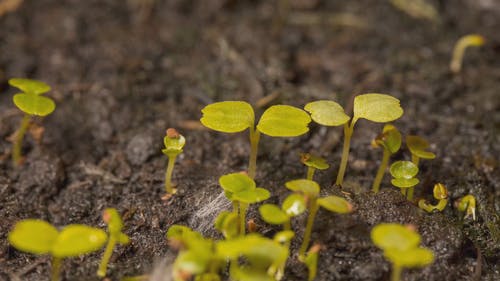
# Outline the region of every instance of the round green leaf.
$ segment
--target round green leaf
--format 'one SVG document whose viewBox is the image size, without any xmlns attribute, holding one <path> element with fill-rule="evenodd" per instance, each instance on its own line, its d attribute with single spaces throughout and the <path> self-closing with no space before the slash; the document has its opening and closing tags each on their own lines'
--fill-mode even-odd
<svg viewBox="0 0 500 281">
<path fill-rule="evenodd" d="M 51 90 L 51 87 L 45 83 L 41 81 L 31 79 L 19 78 L 13 78 L 8 81 L 10 85 L 19 89 L 25 93 L 28 93 L 38 95 L 45 93 Z"/>
<path fill-rule="evenodd" d="M 254 189 L 245 190 L 237 192 L 236 192 L 232 194 L 232 200 L 233 200 L 245 203 L 251 204 L 259 202 L 266 200 L 270 197 L 270 192 L 267 190 L 263 188 L 256 188 Z"/>
<path fill-rule="evenodd" d="M 437 156 L 433 153 L 425 150 L 429 149 L 429 143 L 424 139 L 418 136 L 411 135 L 407 135 L 409 136 L 406 136 L 406 143 L 411 153 L 419 157 L 419 158 L 428 159 L 433 159 Z"/>
<path fill-rule="evenodd" d="M 274 238 L 274 241 L 281 243 L 281 244 L 286 243 L 292 240 L 292 239 L 295 235 L 295 233 L 293 231 L 289 230 L 284 230 L 286 231 L 281 231 L 275 234 Z"/>
<path fill-rule="evenodd" d="M 288 250 L 286 247 L 275 241 L 264 237 L 258 234 L 250 234 L 238 237 L 234 239 L 219 241 L 216 246 L 216 251 L 222 258 L 231 260 L 239 258 L 240 256 L 244 256 L 251 260 L 259 260 L 263 262 L 278 264 L 284 263 L 288 257 Z"/>
<path fill-rule="evenodd" d="M 324 170 L 329 168 L 329 165 L 324 158 L 307 153 L 302 153 L 301 156 L 301 161 L 305 166 L 316 168 L 314 169 Z"/>
<path fill-rule="evenodd" d="M 233 193 L 241 192 L 247 190 L 251 190 L 256 188 L 256 184 L 248 175 L 241 173 L 232 173 L 230 174 L 224 175 L 219 178 L 219 183 L 225 191 Z"/>
<path fill-rule="evenodd" d="M 375 245 L 385 251 L 389 249 L 397 249 L 402 251 L 417 247 L 420 242 L 420 235 L 414 231 L 402 225 L 394 223 L 383 223 L 377 225 L 372 229 L 371 234 L 371 238 Z"/>
<path fill-rule="evenodd" d="M 434 255 L 432 251 L 428 249 L 424 248 L 411 248 L 406 250 L 402 250 L 395 248 L 391 248 L 384 251 L 384 255 L 387 259 L 400 266 L 408 268 L 421 267 L 431 264 L 434 260 Z"/>
<path fill-rule="evenodd" d="M 8 236 L 9 243 L 18 250 L 35 254 L 45 254 L 49 252 L 58 235 L 57 229 L 49 223 L 42 220 L 32 219 L 26 219 L 18 222 Z"/>
<path fill-rule="evenodd" d="M 107 235 L 103 230 L 83 225 L 74 224 L 66 226 L 60 233 L 57 238 L 52 247 L 52 255 L 59 258 L 72 257 L 96 251 L 103 247 L 107 240 Z"/>
<path fill-rule="evenodd" d="M 295 193 L 290 195 L 284 200 L 284 201 L 282 205 L 282 209 L 286 214 L 287 216 L 291 217 L 296 216 L 301 214 L 305 211 L 307 207 L 306 205 L 306 201 L 303 195 Z"/>
<path fill-rule="evenodd" d="M 402 138 L 401 134 L 397 129 L 396 127 L 390 124 L 386 124 L 383 129 L 383 131 L 375 140 L 375 142 L 379 145 L 381 145 L 386 149 L 392 154 L 396 153 L 400 148 L 401 146 Z"/>
<path fill-rule="evenodd" d="M 326 126 L 337 126 L 342 125 L 349 121 L 350 117 L 346 115 L 342 106 L 335 102 L 326 100 L 321 100 L 306 104 L 304 109 L 311 114 L 312 120 L 319 124 Z"/>
<path fill-rule="evenodd" d="M 180 253 L 179 254 L 174 263 L 174 271 L 177 272 L 189 273 L 193 275 L 202 273 L 206 270 L 208 261 L 205 255 L 201 255 L 196 251 L 185 251 Z"/>
<path fill-rule="evenodd" d="M 229 239 L 237 236 L 239 232 L 239 220 L 238 215 L 232 212 L 226 211 L 222 211 L 218 216 L 215 221 L 215 229 L 216 229 L 223 234 L 226 239 Z"/>
<path fill-rule="evenodd" d="M 412 187 L 418 184 L 419 182 L 420 181 L 416 178 L 404 179 L 406 178 L 395 178 L 391 180 L 391 183 L 395 186 L 401 188 L 407 188 Z"/>
<path fill-rule="evenodd" d="M 293 190 L 291 191 L 300 192 L 309 195 L 313 197 L 317 197 L 319 193 L 320 189 L 319 184 L 314 181 L 309 180 L 305 179 L 300 179 L 296 180 L 288 181 L 285 185 L 288 189 Z"/>
<path fill-rule="evenodd" d="M 254 122 L 254 111 L 249 103 L 240 101 L 225 101 L 223 102 L 219 102 L 208 105 L 202 109 L 203 116 L 200 121 L 205 126 L 211 129 L 218 131 L 230 133 L 239 132 L 251 127 L 253 130 Z"/>
<path fill-rule="evenodd" d="M 392 164 L 390 168 L 390 172 L 393 177 L 397 179 L 410 179 L 414 177 L 418 174 L 419 170 L 417 166 L 413 163 L 410 161 L 397 161 Z"/>
<path fill-rule="evenodd" d="M 168 137 L 169 136 L 164 137 L 164 143 L 165 147 L 166 148 L 161 151 L 166 155 L 172 155 L 172 154 L 176 155 L 182 153 L 186 140 L 185 140 L 184 136 L 180 135 L 177 137 L 172 137 L 174 138 Z"/>
<path fill-rule="evenodd" d="M 261 132 L 272 137 L 293 137 L 302 135 L 309 131 L 308 124 L 310 123 L 311 119 L 306 112 L 296 107 L 285 105 L 275 105 L 267 109 L 263 114 L 256 128 Z"/>
<path fill-rule="evenodd" d="M 343 198 L 336 196 L 328 196 L 318 199 L 317 202 L 318 204 L 329 211 L 341 214 L 344 214 L 352 212 L 353 208 L 351 204 Z"/>
<path fill-rule="evenodd" d="M 282 224 L 290 220 L 286 213 L 282 211 L 279 207 L 273 204 L 264 204 L 259 207 L 259 211 L 262 218 L 266 223 L 277 225 Z"/>
<path fill-rule="evenodd" d="M 354 100 L 354 120 L 362 118 L 375 122 L 384 123 L 392 121 L 397 119 L 401 117 L 403 113 L 403 110 L 400 106 L 400 102 L 398 99 L 386 94 L 368 93 L 370 94 L 365 94 L 356 96 Z"/>
<path fill-rule="evenodd" d="M 55 110 L 56 105 L 55 105 L 54 101 L 47 97 L 41 96 L 35 94 L 29 93 L 19 93 L 13 96 L 13 100 L 14 104 L 22 111 L 28 114 L 32 115 L 45 116 L 51 113 Z"/>
</svg>

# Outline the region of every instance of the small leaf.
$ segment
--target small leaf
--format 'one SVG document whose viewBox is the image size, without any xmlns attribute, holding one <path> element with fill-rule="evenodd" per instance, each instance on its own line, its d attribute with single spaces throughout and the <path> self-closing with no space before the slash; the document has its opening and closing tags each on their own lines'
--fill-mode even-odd
<svg viewBox="0 0 500 281">
<path fill-rule="evenodd" d="M 66 226 L 60 233 L 52 247 L 52 252 L 53 256 L 62 258 L 67 257 L 72 257 L 96 251 L 103 247 L 103 246 L 107 240 L 107 235 L 103 230 L 83 225 L 74 224 Z"/>
<path fill-rule="evenodd" d="M 233 193 L 232 196 L 232 200 L 234 200 L 245 203 L 251 204 L 259 202 L 266 200 L 270 197 L 270 192 L 267 190 L 263 188 L 254 188 L 256 189 L 245 190 Z"/>
<path fill-rule="evenodd" d="M 182 153 L 186 140 L 185 139 L 182 135 L 177 133 L 178 132 L 174 129 L 170 128 L 166 131 L 168 132 L 170 130 L 175 130 L 176 134 L 172 134 L 166 133 L 168 134 L 164 137 L 164 141 L 165 149 L 162 150 L 163 153 L 168 156 L 175 156 L 181 153 Z"/>
<path fill-rule="evenodd" d="M 225 191 L 233 193 L 232 195 L 234 195 L 234 193 L 241 192 L 245 190 L 249 190 L 257 188 L 255 183 L 251 178 L 246 175 L 242 173 L 232 173 L 230 174 L 224 175 L 219 178 L 219 183 Z"/>
<path fill-rule="evenodd" d="M 329 211 L 341 214 L 344 214 L 352 212 L 353 207 L 352 206 L 349 202 L 342 198 L 337 196 L 329 196 L 318 199 L 317 202 L 318 204 Z"/>
<path fill-rule="evenodd" d="M 324 158 L 307 153 L 302 153 L 301 156 L 301 161 L 305 166 L 316 168 L 314 169 L 324 170 L 329 168 L 329 165 Z"/>
<path fill-rule="evenodd" d="M 420 181 L 416 178 L 404 179 L 406 178 L 395 178 L 391 180 L 391 183 L 395 186 L 401 188 L 407 188 L 412 187 L 418 184 L 419 182 Z"/>
<path fill-rule="evenodd" d="M 372 230 L 371 233 L 371 238 L 375 245 L 385 251 L 389 249 L 394 249 L 405 250 L 417 247 L 420 243 L 420 235 L 414 231 L 405 226 L 399 224 L 393 223 L 384 223 L 376 225 Z"/>
<path fill-rule="evenodd" d="M 279 207 L 273 204 L 264 204 L 259 207 L 259 212 L 263 220 L 268 223 L 276 225 L 283 224 L 291 219 L 286 215 L 286 213 L 282 211 Z"/>
<path fill-rule="evenodd" d="M 295 235 L 293 231 L 289 230 L 285 230 L 287 231 L 281 231 L 275 234 L 274 238 L 274 241 L 278 242 L 281 244 L 287 243 L 288 242 L 292 240 Z"/>
<path fill-rule="evenodd" d="M 42 220 L 32 219 L 27 219 L 16 223 L 13 230 L 9 233 L 8 238 L 10 244 L 18 250 L 35 254 L 45 254 L 49 252 L 58 235 L 57 229 L 49 223 Z"/>
<path fill-rule="evenodd" d="M 433 194 L 434 198 L 438 200 L 447 199 L 448 197 L 448 191 L 445 185 L 444 185 L 440 183 L 436 183 L 433 189 Z"/>
<path fill-rule="evenodd" d="M 302 135 L 309 131 L 308 124 L 310 123 L 311 119 L 306 112 L 296 107 L 285 105 L 275 105 L 267 109 L 263 114 L 257 126 L 257 129 L 264 134 L 275 137 L 293 137 Z"/>
<path fill-rule="evenodd" d="M 232 212 L 226 211 L 222 211 L 217 217 L 215 221 L 215 228 L 220 232 L 221 232 L 226 239 L 230 239 L 237 236 L 239 233 L 239 220 L 238 215 Z"/>
<path fill-rule="evenodd" d="M 191 232 L 193 232 L 194 231 L 190 228 L 185 226 L 179 225 L 173 225 L 171 226 L 170 226 L 167 232 L 166 237 L 168 239 L 175 239 L 180 240 L 184 237 L 186 233 Z"/>
<path fill-rule="evenodd" d="M 403 113 L 403 109 L 400 106 L 400 102 L 398 99 L 386 94 L 368 93 L 370 94 L 365 94 L 356 96 L 354 100 L 354 116 L 353 121 L 362 118 L 375 122 L 383 123 L 390 122 L 397 119 L 401 117 Z"/>
<path fill-rule="evenodd" d="M 424 248 L 411 248 L 406 250 L 402 250 L 395 248 L 391 248 L 384 251 L 384 256 L 389 260 L 398 265 L 402 267 L 410 268 L 421 267 L 431 264 L 434 260 L 434 255 L 432 251 L 428 249 Z"/>
<path fill-rule="evenodd" d="M 10 85 L 19 89 L 25 93 L 28 93 L 38 95 L 45 93 L 51 90 L 51 87 L 45 83 L 41 81 L 29 79 L 21 78 L 13 78 L 8 81 Z"/>
<path fill-rule="evenodd" d="M 417 166 L 413 163 L 410 161 L 397 161 L 392 164 L 390 168 L 390 172 L 393 177 L 397 179 L 410 179 L 414 177 L 418 174 L 419 170 Z"/>
<path fill-rule="evenodd" d="M 343 108 L 337 103 L 332 101 L 324 100 L 307 103 L 304 109 L 311 114 L 312 120 L 319 124 L 326 126 L 337 126 L 342 125 L 349 121 L 350 117 L 346 115 Z"/>
<path fill-rule="evenodd" d="M 249 128 L 253 129 L 254 123 L 254 111 L 249 103 L 240 101 L 225 101 L 211 104 L 202 109 L 203 116 L 200 121 L 205 126 L 211 129 L 218 131 L 230 133 L 239 132 Z"/>
<path fill-rule="evenodd" d="M 426 151 L 429 147 L 429 143 L 424 139 L 418 136 L 411 135 L 407 135 L 409 136 L 406 136 L 406 143 L 411 153 L 423 159 L 433 159 L 437 156 L 433 153 L 428 151 Z"/>
<path fill-rule="evenodd" d="M 284 201 L 282 205 L 282 210 L 290 217 L 296 216 L 302 214 L 306 209 L 307 208 L 306 201 L 303 195 L 295 193 L 290 195 L 289 195 Z"/>
<path fill-rule="evenodd" d="M 188 273 L 194 275 L 202 273 L 206 271 L 207 265 L 207 261 L 205 255 L 201 255 L 196 251 L 186 251 L 179 253 L 174 263 L 174 272 L 183 273 Z"/>
<path fill-rule="evenodd" d="M 375 141 L 377 144 L 382 146 L 386 149 L 392 154 L 394 154 L 399 150 L 401 146 L 402 138 L 401 134 L 397 129 L 396 127 L 390 124 L 386 124 L 383 129 L 383 130 L 382 134 L 378 135 Z"/>
<path fill-rule="evenodd" d="M 19 93 L 13 96 L 13 100 L 14 104 L 22 111 L 28 114 L 32 115 L 45 116 L 51 113 L 55 110 L 55 105 L 54 101 L 47 97 L 41 96 L 35 94 L 29 93 Z"/>
<path fill-rule="evenodd" d="M 309 195 L 313 197 L 317 197 L 319 193 L 320 189 L 319 185 L 314 181 L 309 180 L 305 179 L 300 179 L 296 180 L 288 181 L 285 185 L 287 188 L 293 191 L 297 192 L 301 192 L 307 195 Z"/>
<path fill-rule="evenodd" d="M 308 281 L 313 281 L 315 278 L 317 274 L 317 268 L 319 253 L 318 251 L 314 251 L 312 252 L 308 252 L 306 257 L 304 261 L 308 269 Z"/>
</svg>

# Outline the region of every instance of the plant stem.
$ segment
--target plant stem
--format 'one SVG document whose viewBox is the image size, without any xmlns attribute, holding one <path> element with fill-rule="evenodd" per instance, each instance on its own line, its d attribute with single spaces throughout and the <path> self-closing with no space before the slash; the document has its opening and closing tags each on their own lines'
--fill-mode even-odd
<svg viewBox="0 0 500 281">
<path fill-rule="evenodd" d="M 409 187 L 407 193 L 407 200 L 411 201 L 413 200 L 414 188 L 415 187 Z M 413 154 L 412 155 L 412 163 L 416 165 L 418 168 L 420 158 L 417 155 Z"/>
<path fill-rule="evenodd" d="M 30 121 L 31 117 L 29 114 L 25 114 L 21 122 L 20 127 L 16 133 L 15 138 L 15 140 L 13 144 L 12 157 L 13 163 L 16 167 L 20 165 L 22 160 L 22 144 L 24 137 L 25 134 L 29 126 Z"/>
<path fill-rule="evenodd" d="M 310 242 L 312 230 L 314 222 L 315 216 L 319 208 L 317 204 L 317 198 L 312 198 L 309 200 L 311 200 L 307 222 L 303 240 L 302 244 L 299 251 L 299 258 L 303 259 L 304 257 L 305 259 L 305 254 L 308 246 Z"/>
<path fill-rule="evenodd" d="M 438 203 L 434 208 L 440 211 L 443 211 L 445 208 L 448 202 L 448 199 L 440 199 Z"/>
<path fill-rule="evenodd" d="M 393 269 L 391 275 L 391 281 L 400 281 L 402 271 L 402 267 L 394 264 L 393 267 Z"/>
<path fill-rule="evenodd" d="M 254 179 L 256 175 L 256 165 L 258 150 L 258 146 L 260 138 L 260 133 L 257 129 L 249 128 L 250 132 L 250 140 L 251 148 L 249 161 L 248 170 L 248 176 L 252 179 Z"/>
<path fill-rule="evenodd" d="M 51 275 L 51 280 L 54 281 L 59 281 L 60 279 L 60 275 L 62 259 L 57 257 L 52 257 L 52 261 L 51 268 L 52 266 Z"/>
<path fill-rule="evenodd" d="M 107 245 L 100 264 L 97 274 L 100 277 L 104 277 L 106 276 L 107 266 L 111 257 L 114 248 L 116 244 L 116 240 L 115 237 L 110 234 Z"/>
<path fill-rule="evenodd" d="M 246 232 L 245 228 L 246 226 L 246 212 L 249 204 L 241 202 L 238 204 L 241 206 L 239 206 L 240 228 L 240 236 L 244 236 Z"/>
<path fill-rule="evenodd" d="M 166 171 L 165 176 L 165 187 L 167 194 L 174 194 L 175 192 L 173 186 L 172 188 L 172 183 L 171 181 L 174 167 L 176 158 L 176 155 L 169 155 L 168 158 L 169 159 L 168 162 Z"/>
<path fill-rule="evenodd" d="M 375 194 L 379 192 L 381 182 L 385 173 L 386 169 L 387 168 L 390 156 L 390 152 L 389 150 L 384 148 L 383 151 L 383 157 L 372 186 L 372 190 Z"/>
<path fill-rule="evenodd" d="M 309 180 L 313 180 L 313 177 L 316 169 L 314 167 L 308 166 L 307 173 L 307 179 Z"/>
<path fill-rule="evenodd" d="M 350 126 L 348 123 L 344 124 L 344 139 L 342 155 L 341 162 L 339 168 L 338 175 L 337 173 L 336 185 L 342 186 L 344 175 L 346 170 L 348 159 L 349 154 L 351 137 L 353 132 L 354 122 L 355 121 L 353 121 Z"/>
<path fill-rule="evenodd" d="M 413 201 L 414 187 L 411 187 L 407 188 L 406 196 L 408 201 Z"/>
</svg>

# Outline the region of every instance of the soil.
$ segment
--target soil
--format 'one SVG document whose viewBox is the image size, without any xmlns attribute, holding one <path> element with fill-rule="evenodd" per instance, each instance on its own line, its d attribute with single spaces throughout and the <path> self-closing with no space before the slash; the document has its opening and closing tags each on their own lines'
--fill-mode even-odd
<svg viewBox="0 0 500 281">
<path fill-rule="evenodd" d="M 261 140 L 257 183 L 272 190 L 271 202 L 280 202 L 289 192 L 283 187 L 286 181 L 303 177 L 306 171 L 299 161 L 298 153 L 312 151 L 327 158 L 332 168 L 316 173 L 324 194 L 339 194 L 351 200 L 357 210 L 351 215 L 333 215 L 325 211 L 318 212 L 313 239 L 323 245 L 317 280 L 389 280 L 390 266 L 368 236 L 372 227 L 381 222 L 412 223 L 422 236 L 422 244 L 435 252 L 436 261 L 424 269 L 405 270 L 403 280 L 500 280 L 500 176 L 498 165 L 500 151 L 500 6 L 492 0 L 428 1 L 439 9 L 439 22 L 412 18 L 385 1 L 310 1 L 292 0 L 287 22 L 280 26 L 274 1 L 194 0 L 144 1 L 38 0 L 23 2 L 18 9 L 0 17 L 0 228 L 0 280 L 47 280 L 50 258 L 22 253 L 9 246 L 5 236 L 16 222 L 26 218 L 42 218 L 60 227 L 74 222 L 106 228 L 100 213 L 107 207 L 115 207 L 124 215 L 125 231 L 131 238 L 131 244 L 115 249 L 108 272 L 111 280 L 156 272 L 157 280 L 169 280 L 168 268 L 176 253 L 167 246 L 165 234 L 171 224 L 187 225 L 211 237 L 219 237 L 211 225 L 218 211 L 229 208 L 216 181 L 222 174 L 246 169 L 249 147 L 247 133 L 227 135 L 204 129 L 198 122 L 201 108 L 214 101 L 243 100 L 262 105 L 256 109 L 258 115 L 269 105 L 281 103 L 302 107 L 308 101 L 331 99 L 345 105 L 351 104 L 354 94 L 369 92 L 387 92 L 401 99 L 406 114 L 394 124 L 405 134 L 418 134 L 428 139 L 438 158 L 421 162 L 420 183 L 415 196 L 432 200 L 433 183 L 442 182 L 449 188 L 450 203 L 443 213 L 427 214 L 403 198 L 385 176 L 381 192 L 373 195 L 369 190 L 381 157 L 381 151 L 370 147 L 370 143 L 383 126 L 363 120 L 356 125 L 345 183 L 342 190 L 332 185 L 340 160 L 342 130 L 312 124 L 310 134 L 294 139 L 274 139 L 264 136 Z M 35 121 L 45 129 L 40 143 L 32 135 L 26 138 L 24 149 L 26 161 L 20 169 L 11 166 L 9 136 L 15 132 L 22 116 L 10 101 L 15 91 L 6 84 L 9 77 L 29 77 L 46 81 L 54 88 L 48 95 L 56 100 L 57 108 L 53 115 Z M 179 192 L 169 201 L 161 201 L 166 157 L 161 154 L 162 140 L 167 127 L 176 127 L 187 139 L 185 150 L 178 160 L 173 174 Z M 488 39 L 485 47 L 468 49 L 460 75 L 452 75 L 448 69 L 451 51 L 457 39 L 468 33 L 480 33 Z M 65 260 L 63 267 L 64 280 L 94 280 L 101 253 Z M 466 194 L 473 194 L 478 200 L 478 220 L 461 219 L 451 202 Z M 296 259 L 291 259 L 284 280 L 305 280 L 308 272 Z M 260 232 L 270 236 L 277 230 L 260 221 L 255 206 L 248 215 L 257 222 Z M 306 219 L 300 216 L 293 224 L 300 237 Z M 409 159 L 409 153 L 404 149 L 392 159 Z"/>
</svg>

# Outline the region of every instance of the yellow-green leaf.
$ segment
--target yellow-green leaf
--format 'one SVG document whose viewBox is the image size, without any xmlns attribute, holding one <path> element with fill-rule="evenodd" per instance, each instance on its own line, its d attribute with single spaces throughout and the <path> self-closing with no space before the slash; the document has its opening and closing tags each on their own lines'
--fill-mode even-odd
<svg viewBox="0 0 500 281">
<path fill-rule="evenodd" d="M 239 220 L 238 215 L 232 212 L 226 211 L 222 211 L 217 217 L 215 221 L 215 229 L 222 233 L 225 238 L 228 239 L 235 237 L 238 235 L 239 227 Z"/>
<path fill-rule="evenodd" d="M 306 104 L 304 109 L 311 114 L 311 118 L 317 123 L 326 126 L 337 126 L 342 125 L 349 121 L 350 117 L 346 115 L 342 106 L 337 103 L 333 101 L 325 100 L 321 100 Z"/>
<path fill-rule="evenodd" d="M 397 179 L 410 179 L 414 177 L 418 174 L 419 170 L 417 166 L 413 163 L 410 161 L 397 161 L 392 164 L 390 168 L 390 172 L 393 177 Z"/>
<path fill-rule="evenodd" d="M 179 134 L 175 129 L 171 128 L 170 127 L 167 131 L 167 135 L 164 137 L 164 141 L 165 149 L 162 150 L 163 153 L 168 156 L 175 156 L 181 153 L 182 153 L 183 149 L 184 146 L 186 141 L 183 135 Z"/>
<path fill-rule="evenodd" d="M 202 109 L 203 116 L 200 121 L 205 126 L 211 129 L 218 131 L 230 133 L 239 132 L 251 127 L 253 130 L 254 122 L 254 111 L 249 103 L 240 101 L 225 101 L 211 104 Z"/>
<path fill-rule="evenodd" d="M 51 87 L 45 83 L 41 81 L 37 80 L 21 78 L 13 78 L 8 81 L 10 85 L 19 89 L 25 93 L 29 93 L 33 94 L 38 95 L 45 93 L 51 90 Z"/>
<path fill-rule="evenodd" d="M 417 247 L 421 241 L 420 235 L 408 227 L 399 224 L 393 223 L 384 223 L 376 225 L 372 230 L 371 233 L 371 238 L 375 245 L 385 251 L 389 249 L 396 249 L 404 251 L 405 250 Z"/>
<path fill-rule="evenodd" d="M 383 130 L 382 134 L 378 135 L 375 141 L 376 144 L 382 146 L 386 149 L 392 154 L 396 153 L 400 148 L 401 146 L 402 138 L 401 134 L 397 129 L 396 127 L 391 124 L 386 124 L 383 129 Z"/>
<path fill-rule="evenodd" d="M 273 204 L 264 204 L 259 207 L 259 212 L 263 220 L 268 223 L 271 224 L 277 225 L 282 224 L 290 220 L 287 214 L 277 206 Z"/>
<path fill-rule="evenodd" d="M 309 180 L 305 179 L 297 179 L 299 180 L 294 180 L 286 182 L 285 186 L 289 189 L 295 192 L 300 192 L 309 195 L 313 197 L 317 197 L 319 193 L 320 189 L 319 184 L 314 181 Z"/>
<path fill-rule="evenodd" d="M 47 97 L 42 96 L 31 93 L 19 93 L 13 96 L 13 100 L 14 104 L 21 110 L 26 113 L 32 115 L 45 116 L 51 113 L 55 110 L 56 105 L 55 105 L 54 101 Z"/>
<path fill-rule="evenodd" d="M 286 231 L 281 231 L 275 234 L 273 238 L 273 240 L 282 244 L 286 243 L 292 240 L 292 239 L 295 235 L 295 233 L 293 231 L 289 230 L 284 230 Z"/>
<path fill-rule="evenodd" d="M 425 150 L 429 149 L 429 143 L 424 139 L 418 136 L 413 135 L 409 135 L 407 136 L 406 137 L 406 143 L 411 153 L 419 157 L 419 158 L 428 159 L 433 159 L 437 156 L 433 153 Z"/>
<path fill-rule="evenodd" d="M 305 212 L 306 208 L 307 208 L 306 203 L 304 196 L 300 194 L 295 193 L 290 195 L 289 195 L 284 201 L 282 205 L 282 209 L 288 216 L 293 217 L 291 216 L 296 216 Z"/>
<path fill-rule="evenodd" d="M 55 240 L 57 239 L 58 233 L 57 229 L 49 223 L 42 220 L 32 219 L 27 219 L 17 223 L 9 234 L 8 237 L 9 243 L 18 250 L 35 254 L 44 254 L 49 253 Z"/>
<path fill-rule="evenodd" d="M 395 186 L 401 188 L 407 188 L 412 187 L 418 184 L 419 182 L 420 181 L 416 178 L 408 178 L 410 179 L 402 178 L 395 178 L 391 180 L 391 183 Z"/>
<path fill-rule="evenodd" d="M 353 207 L 350 203 L 343 198 L 336 196 L 329 196 L 318 199 L 317 202 L 320 206 L 332 212 L 338 213 L 340 214 L 344 214 L 352 212 Z"/>
<path fill-rule="evenodd" d="M 362 118 L 375 122 L 383 123 L 390 122 L 397 119 L 401 117 L 403 113 L 403 110 L 400 105 L 400 101 L 398 99 L 386 94 L 368 93 L 370 94 L 365 94 L 356 96 L 354 100 L 354 120 Z"/>
<path fill-rule="evenodd" d="M 315 278 L 317 274 L 317 268 L 319 253 L 318 251 L 312 251 L 314 252 L 309 252 L 305 258 L 304 262 L 306 265 L 308 269 L 308 281 L 313 281 Z"/>
<path fill-rule="evenodd" d="M 83 225 L 74 224 L 66 226 L 60 233 L 57 238 L 52 247 L 52 255 L 59 258 L 72 257 L 96 251 L 103 247 L 103 246 L 107 240 L 107 235 L 103 230 Z"/>
<path fill-rule="evenodd" d="M 228 192 L 233 193 L 241 192 L 245 190 L 251 190 L 256 188 L 256 184 L 255 183 L 248 175 L 241 173 L 232 173 L 230 174 L 224 175 L 219 178 L 219 182 L 223 189 Z"/>
<path fill-rule="evenodd" d="M 270 197 L 270 192 L 267 190 L 263 188 L 257 188 L 253 189 L 245 190 L 233 193 L 231 199 L 237 201 L 245 203 L 251 204 L 259 202 L 266 200 Z"/>
<path fill-rule="evenodd" d="M 308 124 L 310 123 L 311 119 L 306 112 L 296 107 L 285 105 L 275 105 L 267 109 L 263 114 L 257 126 L 257 129 L 264 134 L 275 137 L 293 137 L 302 135 L 309 131 Z"/>
<path fill-rule="evenodd" d="M 384 251 L 384 256 L 389 260 L 398 265 L 402 267 L 410 268 L 421 267 L 431 264 L 434 260 L 434 255 L 432 251 L 428 249 L 424 248 L 411 248 L 406 250 L 402 250 L 395 248 L 391 248 Z"/>
<path fill-rule="evenodd" d="M 301 156 L 301 161 L 305 166 L 316 168 L 314 169 L 324 170 L 329 168 L 329 165 L 324 158 L 307 153 L 302 153 Z"/>
</svg>

